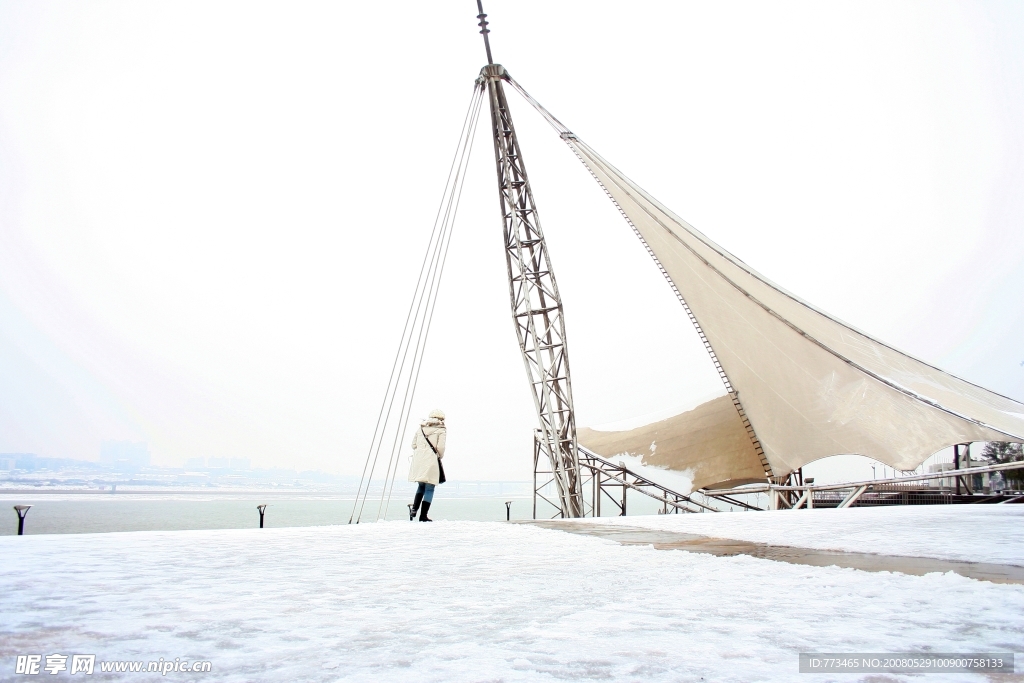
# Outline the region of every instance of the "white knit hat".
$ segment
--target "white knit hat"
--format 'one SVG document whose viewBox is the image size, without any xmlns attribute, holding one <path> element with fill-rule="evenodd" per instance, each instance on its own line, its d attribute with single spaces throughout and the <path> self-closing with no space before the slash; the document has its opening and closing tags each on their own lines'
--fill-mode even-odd
<svg viewBox="0 0 1024 683">
<path fill-rule="evenodd" d="M 429 418 L 437 419 L 443 421 L 445 418 L 445 414 L 442 410 L 438 409 L 433 409 L 429 414 Z"/>
</svg>

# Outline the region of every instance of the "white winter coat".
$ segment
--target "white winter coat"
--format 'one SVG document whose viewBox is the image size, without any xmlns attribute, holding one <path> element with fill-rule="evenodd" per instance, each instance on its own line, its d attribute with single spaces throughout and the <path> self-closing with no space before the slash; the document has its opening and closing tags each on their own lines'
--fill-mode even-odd
<svg viewBox="0 0 1024 683">
<path fill-rule="evenodd" d="M 416 431 L 412 441 L 413 453 L 408 480 L 412 482 L 420 482 L 438 485 L 440 477 L 440 470 L 438 464 L 438 458 L 444 456 L 446 437 L 446 430 L 443 421 L 431 418 L 424 421 Z M 437 456 L 427 442 L 425 437 L 430 439 L 431 443 L 437 451 Z"/>
</svg>

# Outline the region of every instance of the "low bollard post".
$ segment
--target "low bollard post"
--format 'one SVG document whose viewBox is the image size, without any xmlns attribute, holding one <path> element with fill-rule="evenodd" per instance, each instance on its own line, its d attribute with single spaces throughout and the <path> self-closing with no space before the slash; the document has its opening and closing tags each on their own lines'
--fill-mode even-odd
<svg viewBox="0 0 1024 683">
<path fill-rule="evenodd" d="M 28 511 L 33 505 L 15 505 L 13 507 L 17 514 L 19 519 L 18 528 L 18 535 L 24 535 L 24 523 L 25 517 Z"/>
<path fill-rule="evenodd" d="M 510 521 L 510 509 L 512 502 L 513 501 L 507 501 L 505 502 L 506 508 L 506 521 Z"/>
<path fill-rule="evenodd" d="M 263 504 L 264 505 L 258 505 L 257 508 L 259 512 L 260 520 L 260 529 L 264 528 L 264 516 L 267 505 Z"/>
</svg>

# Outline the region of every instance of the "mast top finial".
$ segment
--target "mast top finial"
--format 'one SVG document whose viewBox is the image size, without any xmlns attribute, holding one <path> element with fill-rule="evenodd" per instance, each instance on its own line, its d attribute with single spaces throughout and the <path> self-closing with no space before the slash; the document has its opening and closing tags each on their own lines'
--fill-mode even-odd
<svg viewBox="0 0 1024 683">
<path fill-rule="evenodd" d="M 492 58 L 488 35 L 490 31 L 487 27 L 489 22 L 486 19 L 487 16 L 484 12 L 482 6 L 482 0 L 477 0 L 478 12 L 477 18 L 479 19 L 480 33 L 483 35 L 488 63 L 489 66 L 494 63 Z"/>
</svg>

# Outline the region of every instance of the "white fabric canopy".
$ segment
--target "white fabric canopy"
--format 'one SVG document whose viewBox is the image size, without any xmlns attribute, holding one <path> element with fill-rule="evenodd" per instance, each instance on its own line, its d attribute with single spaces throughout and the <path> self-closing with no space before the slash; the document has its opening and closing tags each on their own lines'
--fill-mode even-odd
<svg viewBox="0 0 1024 683">
<path fill-rule="evenodd" d="M 743 428 L 754 448 L 720 453 L 722 460 L 741 463 L 748 472 L 752 456 L 757 454 L 767 476 L 782 477 L 812 461 L 838 454 L 860 454 L 903 470 L 913 469 L 935 452 L 955 444 L 977 441 L 1024 441 L 1024 404 L 948 374 L 901 352 L 832 317 L 779 287 L 706 237 L 646 193 L 574 135 L 509 76 L 509 81 L 556 129 L 613 200 L 673 286 L 732 387 L 735 409 L 744 411 L 752 429 Z M 670 468 L 692 470 L 697 461 L 683 451 Z M 640 436 L 633 430 L 604 438 L 608 442 Z M 743 472 L 722 479 L 743 479 Z"/>
<path fill-rule="evenodd" d="M 898 351 L 837 320 L 777 286 L 707 238 L 636 186 L 584 143 L 568 133 L 563 136 L 615 202 L 660 263 L 694 315 L 733 386 L 767 457 L 772 476 L 781 476 L 822 457 L 848 453 L 864 455 L 900 469 L 913 469 L 934 452 L 954 444 L 975 441 L 1024 441 L 1024 404 L 960 379 Z"/>
<path fill-rule="evenodd" d="M 846 453 L 865 456 L 899 469 L 912 469 L 946 446 L 973 441 L 1024 441 L 1024 404 L 943 372 L 845 324 L 781 288 L 720 247 L 653 198 L 576 137 L 513 80 L 508 80 L 553 126 L 599 182 L 674 286 L 732 387 L 737 412 L 743 410 L 753 429 L 745 431 L 755 448 L 736 451 L 723 440 L 721 459 L 742 464 L 748 470 L 759 444 L 765 458 L 759 458 L 766 475 L 779 478 L 815 460 Z M 691 469 L 683 452 L 672 469 Z M 742 472 L 722 479 L 743 479 Z"/>
</svg>

